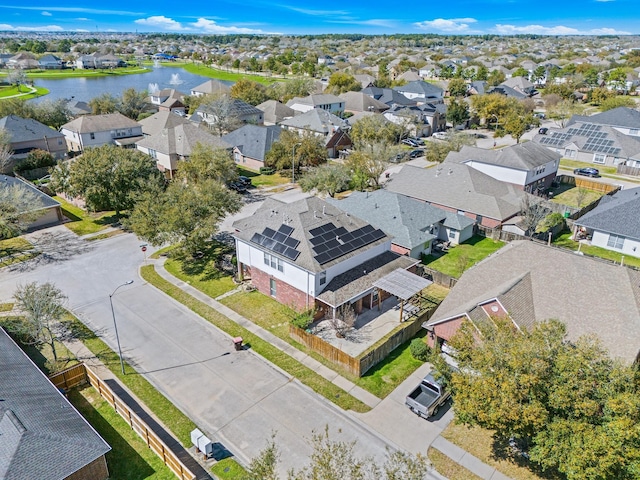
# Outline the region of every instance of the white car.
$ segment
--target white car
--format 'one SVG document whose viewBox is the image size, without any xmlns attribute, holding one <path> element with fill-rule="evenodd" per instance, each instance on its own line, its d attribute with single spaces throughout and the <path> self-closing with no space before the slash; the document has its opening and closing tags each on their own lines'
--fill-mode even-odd
<svg viewBox="0 0 640 480">
<path fill-rule="evenodd" d="M 449 137 L 448 136 L 446 132 L 435 132 L 432 136 L 437 139 L 444 140 L 445 140 Z"/>
</svg>

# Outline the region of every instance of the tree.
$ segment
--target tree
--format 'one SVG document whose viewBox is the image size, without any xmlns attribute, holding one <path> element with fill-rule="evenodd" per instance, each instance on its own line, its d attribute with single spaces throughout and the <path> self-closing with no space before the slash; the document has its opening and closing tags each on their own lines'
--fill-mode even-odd
<svg viewBox="0 0 640 480">
<path fill-rule="evenodd" d="M 495 319 L 485 324 L 473 326 L 467 321 L 450 342 L 457 351 L 460 370 L 451 373 L 451 387 L 455 399 L 457 420 L 467 425 L 475 425 L 494 430 L 499 441 L 514 438 L 528 448 L 530 459 L 544 469 L 553 468 L 564 474 L 568 480 L 600 479 L 607 480 L 636 478 L 640 462 L 640 430 L 635 427 L 640 417 L 640 406 L 636 368 L 621 365 L 611 359 L 593 337 L 583 337 L 571 342 L 567 341 L 565 325 L 555 320 L 536 323 L 531 329 L 516 329 L 510 319 Z"/>
<path fill-rule="evenodd" d="M 521 201 L 521 213 L 522 223 L 525 228 L 525 235 L 532 236 L 536 231 L 537 227 L 547 215 L 549 211 L 542 203 L 539 199 L 534 200 L 533 195 L 525 194 Z"/>
<path fill-rule="evenodd" d="M 5 80 L 8 84 L 12 85 L 16 85 L 18 88 L 18 92 L 22 91 L 20 86 L 27 83 L 27 78 L 25 73 L 21 68 L 17 68 L 10 71 L 7 75 Z"/>
<path fill-rule="evenodd" d="M 621 107 L 636 108 L 636 102 L 631 97 L 625 96 L 614 96 L 601 101 L 600 106 L 600 110 L 604 112 L 605 111 L 610 110 Z"/>
<path fill-rule="evenodd" d="M 512 77 L 524 77 L 528 79 L 529 77 L 529 71 L 522 67 L 518 67 L 517 69 L 512 72 Z"/>
<path fill-rule="evenodd" d="M 531 80 L 533 83 L 537 83 L 541 82 L 546 79 L 545 78 L 546 74 L 546 69 L 543 65 L 539 65 L 541 66 L 536 67 L 533 72 L 531 76 Z"/>
<path fill-rule="evenodd" d="M 10 186 L 4 186 L 0 190 L 0 239 L 5 239 L 14 237 L 22 233 L 31 222 L 38 218 L 41 212 L 37 211 L 43 207 L 42 201 L 31 189 L 24 185 L 18 183 Z"/>
<path fill-rule="evenodd" d="M 160 187 L 142 192 L 130 216 L 124 223 L 134 231 L 139 238 L 154 245 L 161 245 L 167 243 L 179 243 L 183 250 L 191 254 L 202 249 L 218 230 L 218 225 L 227 215 L 235 213 L 240 209 L 242 202 L 239 196 L 214 179 L 206 178 L 197 182 L 188 182 L 180 177 L 172 181 L 164 192 Z"/>
<path fill-rule="evenodd" d="M 506 76 L 505 76 L 504 72 L 503 72 L 499 70 L 494 70 L 489 73 L 487 80 L 488 85 L 492 86 L 496 86 L 500 84 L 506 80 Z"/>
<path fill-rule="evenodd" d="M 51 187 L 58 192 L 63 192 L 75 197 L 80 196 L 84 199 L 88 208 L 95 211 L 115 210 L 117 215 L 133 208 L 137 196 L 155 184 L 161 183 L 164 179 L 155 164 L 154 160 L 137 150 L 125 149 L 112 145 L 107 145 L 89 149 L 73 161 L 68 168 L 62 167 L 56 167 L 51 176 Z"/>
<path fill-rule="evenodd" d="M 32 118 L 54 129 L 59 129 L 64 124 L 68 122 L 72 117 L 71 113 L 67 105 L 67 101 L 64 99 L 53 100 L 55 101 L 46 100 L 33 106 L 33 113 Z"/>
<path fill-rule="evenodd" d="M 350 137 L 356 148 L 360 149 L 368 146 L 382 143 L 387 144 L 396 144 L 404 134 L 403 127 L 388 120 L 382 115 L 376 114 L 364 117 L 354 123 L 349 133 Z"/>
<path fill-rule="evenodd" d="M 12 162 L 13 151 L 11 148 L 11 136 L 4 128 L 0 128 L 0 173 L 2 174 L 9 173 Z"/>
<path fill-rule="evenodd" d="M 337 95 L 345 92 L 352 91 L 360 91 L 362 88 L 361 84 L 351 75 L 347 73 L 341 72 L 336 72 L 330 76 L 328 85 L 326 89 L 327 93 L 331 93 Z"/>
<path fill-rule="evenodd" d="M 114 96 L 108 93 L 104 93 L 100 95 L 91 99 L 88 103 L 92 110 L 92 115 L 106 114 L 113 113 L 117 111 L 118 103 L 118 99 Z"/>
<path fill-rule="evenodd" d="M 240 79 L 231 87 L 230 94 L 232 98 L 236 98 L 254 106 L 264 102 L 269 99 L 269 95 L 265 86 L 257 82 L 246 79 Z"/>
<path fill-rule="evenodd" d="M 293 167 L 295 171 L 299 171 L 300 167 L 310 167 L 317 166 L 327 161 L 327 151 L 324 145 L 323 139 L 312 132 L 307 132 L 300 134 L 290 130 L 285 130 L 281 134 L 278 140 L 272 144 L 271 150 L 266 154 L 265 161 L 265 165 L 279 170 L 287 170 Z"/>
<path fill-rule="evenodd" d="M 470 118 L 468 105 L 464 100 L 460 99 L 453 99 L 449 104 L 447 110 L 446 116 L 447 120 L 451 123 L 453 127 L 464 124 Z"/>
<path fill-rule="evenodd" d="M 589 92 L 588 97 L 589 101 L 594 105 L 599 106 L 603 102 L 608 99 L 615 96 L 616 94 L 608 89 L 603 87 L 598 87 L 600 88 L 595 88 Z"/>
<path fill-rule="evenodd" d="M 221 136 L 240 127 L 242 122 L 240 120 L 234 107 L 234 101 L 229 95 L 223 94 L 207 95 L 201 104 L 204 108 L 207 115 L 206 123 L 209 127 L 216 135 Z"/>
<path fill-rule="evenodd" d="M 193 149 L 189 159 L 181 164 L 180 169 L 181 178 L 185 179 L 190 183 L 199 183 L 205 180 L 214 180 L 222 184 L 227 184 L 238 179 L 237 167 L 230 152 L 223 148 L 216 148 L 198 143 Z"/>
<path fill-rule="evenodd" d="M 501 128 L 496 129 L 495 137 L 500 137 L 506 134 L 511 135 L 516 141 L 518 143 L 523 134 L 527 131 L 530 125 L 535 125 L 536 121 L 532 114 L 524 115 L 517 112 L 513 112 L 506 117 L 502 123 Z"/>
<path fill-rule="evenodd" d="M 147 92 L 137 91 L 133 88 L 129 88 L 124 91 L 116 107 L 117 111 L 123 115 L 134 120 L 138 119 L 142 113 L 146 111 L 149 107 L 147 100 Z"/>
<path fill-rule="evenodd" d="M 449 134 L 447 140 L 441 140 L 426 143 L 424 157 L 428 161 L 442 163 L 451 151 L 459 151 L 465 145 L 475 145 L 475 139 L 469 135 L 462 133 Z"/>
<path fill-rule="evenodd" d="M 61 331 L 59 321 L 66 312 L 64 307 L 67 297 L 52 283 L 39 284 L 34 282 L 23 285 L 18 285 L 14 295 L 17 308 L 24 313 L 23 321 L 11 325 L 13 333 L 19 334 L 25 342 L 38 348 L 44 345 L 50 346 L 55 365 L 58 359 L 56 344 Z"/>
<path fill-rule="evenodd" d="M 581 110 L 579 106 L 574 102 L 570 100 L 562 100 L 554 105 L 547 106 L 547 112 L 550 118 L 556 120 L 559 124 L 561 128 L 564 128 L 571 117 L 576 114 L 579 114 Z"/>
<path fill-rule="evenodd" d="M 464 79 L 460 78 L 452 78 L 448 84 L 448 88 L 450 96 L 455 97 L 465 97 L 467 90 L 467 84 Z"/>
<path fill-rule="evenodd" d="M 345 164 L 350 170 L 352 174 L 352 185 L 354 189 L 363 190 L 372 185 L 376 188 L 379 188 L 380 178 L 388 166 L 388 160 L 393 157 L 401 151 L 399 146 L 381 142 L 364 146 L 354 151 L 348 156 Z"/>
<path fill-rule="evenodd" d="M 326 194 L 333 198 L 335 194 L 346 190 L 349 188 L 351 177 L 349 170 L 341 164 L 332 163 L 322 165 L 312 169 L 301 178 L 299 183 L 303 191 L 307 192 L 316 189 L 318 192 Z"/>
</svg>

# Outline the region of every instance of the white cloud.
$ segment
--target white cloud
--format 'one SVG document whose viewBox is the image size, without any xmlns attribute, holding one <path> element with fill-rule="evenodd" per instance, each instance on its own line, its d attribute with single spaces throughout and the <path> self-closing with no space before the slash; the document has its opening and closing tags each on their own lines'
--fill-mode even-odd
<svg viewBox="0 0 640 480">
<path fill-rule="evenodd" d="M 440 18 L 436 19 L 413 23 L 415 26 L 423 30 L 434 30 L 451 33 L 472 33 L 469 29 L 469 24 L 475 23 L 478 21 L 473 18 L 459 18 L 447 19 Z"/>
<path fill-rule="evenodd" d="M 613 2 L 616 0 L 595 0 L 596 2 L 603 3 Z"/>
<path fill-rule="evenodd" d="M 140 19 L 135 20 L 134 23 L 147 26 L 160 28 L 164 30 L 175 31 L 180 31 L 185 30 L 181 23 L 174 20 L 170 18 L 163 16 L 151 16 L 151 17 Z"/>
<path fill-rule="evenodd" d="M 47 11 L 43 11 L 42 13 L 41 11 L 41 15 L 46 16 L 52 16 L 52 14 L 51 13 Z"/>
<path fill-rule="evenodd" d="M 286 5 L 282 5 L 282 7 L 294 11 L 308 15 L 315 16 L 327 16 L 344 15 L 348 15 L 348 12 L 339 10 L 321 10 L 307 9 L 291 6 Z"/>
<path fill-rule="evenodd" d="M 540 25 L 533 25 L 519 26 L 504 24 L 496 24 L 495 29 L 497 33 L 505 35 L 530 34 L 545 35 L 626 35 L 631 34 L 628 32 L 620 31 L 610 28 L 603 28 L 587 30 L 579 30 L 575 28 L 560 25 L 556 26 L 548 27 Z"/>
<path fill-rule="evenodd" d="M 327 23 L 346 24 L 360 25 L 371 26 L 376 26 L 388 28 L 393 28 L 397 27 L 397 23 L 395 20 L 387 19 L 379 19 L 359 20 L 354 18 L 346 17 L 342 17 L 340 18 L 331 20 L 327 20 Z"/>
<path fill-rule="evenodd" d="M 41 10 L 45 7 L 47 11 L 56 12 L 73 12 L 97 14 L 118 15 L 143 15 L 145 12 L 137 12 L 121 10 L 105 10 L 83 7 L 55 7 L 57 6 L 42 7 L 16 6 L 12 5 L 0 5 L 0 8 L 27 10 Z"/>
<path fill-rule="evenodd" d="M 62 27 L 58 25 L 46 25 L 33 27 L 21 26 L 15 26 L 8 24 L 0 24 L 0 30 L 7 31 L 19 31 L 52 32 L 65 31 Z"/>
<path fill-rule="evenodd" d="M 195 29 L 202 31 L 203 33 L 220 34 L 279 34 L 276 32 L 266 32 L 262 30 L 242 27 L 230 26 L 221 26 L 211 19 L 199 18 L 197 22 L 189 24 Z"/>
<path fill-rule="evenodd" d="M 78 21 L 90 21 L 90 19 L 85 17 L 80 17 L 75 19 Z"/>
</svg>

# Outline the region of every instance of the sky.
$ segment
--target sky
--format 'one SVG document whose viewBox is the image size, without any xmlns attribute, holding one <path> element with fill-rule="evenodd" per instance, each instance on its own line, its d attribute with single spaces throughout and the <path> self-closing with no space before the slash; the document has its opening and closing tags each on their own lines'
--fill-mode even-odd
<svg viewBox="0 0 640 480">
<path fill-rule="evenodd" d="M 463 0 L 404 3 L 400 7 L 395 2 L 376 0 L 354 0 L 347 2 L 324 2 L 305 0 L 227 0 L 178 2 L 166 0 L 141 1 L 113 0 L 106 2 L 79 0 L 68 2 L 36 3 L 32 0 L 12 1 L 13 5 L 0 1 L 0 31 L 158 32 L 210 34 L 306 34 L 339 33 L 388 34 L 400 33 L 477 34 L 606 35 L 640 34 L 640 15 L 639 0 Z"/>
</svg>

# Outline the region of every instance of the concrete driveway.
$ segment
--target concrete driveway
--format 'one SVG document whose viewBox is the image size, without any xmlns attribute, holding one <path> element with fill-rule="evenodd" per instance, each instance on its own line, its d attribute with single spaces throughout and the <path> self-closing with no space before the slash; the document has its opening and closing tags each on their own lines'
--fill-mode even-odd
<svg viewBox="0 0 640 480">
<path fill-rule="evenodd" d="M 113 299 L 124 358 L 161 391 L 215 441 L 219 441 L 245 463 L 261 450 L 273 432 L 277 432 L 277 442 L 281 449 L 282 474 L 290 467 L 299 468 L 305 463 L 311 451 L 309 440 L 311 433 L 329 425 L 332 439 L 346 441 L 357 440 L 357 454 L 384 458 L 387 446 L 395 448 L 394 442 L 386 440 L 358 419 L 344 412 L 248 350 L 235 353 L 229 338 L 196 315 L 141 280 L 137 270 L 144 260 L 138 239 L 129 233 L 80 247 L 85 242 L 75 238 L 73 253 L 67 256 L 62 255 L 0 271 L 0 302 L 10 301 L 17 284 L 33 281 L 52 281 L 69 296 L 68 307 L 84 322 L 95 331 L 116 351 L 116 344 L 108 296 L 118 286 L 131 279 L 135 283 L 120 288 Z M 32 234 L 32 238 L 49 238 L 51 250 L 64 251 L 63 238 L 74 239 L 63 226 Z"/>
</svg>

